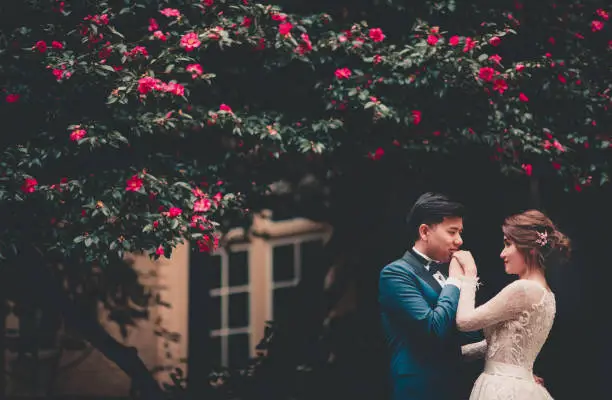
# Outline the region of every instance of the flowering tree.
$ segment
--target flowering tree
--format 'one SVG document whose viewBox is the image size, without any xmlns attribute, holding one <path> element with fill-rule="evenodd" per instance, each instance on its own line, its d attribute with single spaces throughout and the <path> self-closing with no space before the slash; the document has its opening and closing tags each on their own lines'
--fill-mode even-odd
<svg viewBox="0 0 612 400">
<path fill-rule="evenodd" d="M 297 160 L 329 162 L 330 168 L 349 169 L 354 160 L 455 151 L 470 147 L 487 149 L 493 162 L 509 174 L 553 174 L 576 190 L 595 182 L 603 184 L 608 181 L 609 115 L 611 80 L 605 70 L 610 64 L 608 9 L 567 5 L 566 27 L 552 40 L 563 44 L 563 50 L 530 55 L 499 55 L 521 28 L 520 12 L 463 32 L 417 20 L 406 36 L 391 37 L 383 25 L 335 23 L 328 14 L 293 15 L 278 8 L 245 0 L 107 1 L 78 1 L 33 0 L 0 6 L 2 22 L 0 62 L 4 100 L 0 108 L 4 129 L 0 181 L 1 220 L 0 241 L 1 268 L 11 269 L 18 254 L 36 253 L 48 265 L 75 263 L 89 271 L 106 270 L 129 252 L 146 252 L 153 257 L 167 256 L 184 239 L 201 252 L 218 246 L 218 229 L 224 222 L 247 212 L 249 195 L 265 193 L 271 182 L 283 176 L 284 171 L 275 170 L 278 161 Z M 119 363 L 153 399 L 160 395 L 133 357 L 122 361 L 110 345 L 104 353 Z"/>
</svg>

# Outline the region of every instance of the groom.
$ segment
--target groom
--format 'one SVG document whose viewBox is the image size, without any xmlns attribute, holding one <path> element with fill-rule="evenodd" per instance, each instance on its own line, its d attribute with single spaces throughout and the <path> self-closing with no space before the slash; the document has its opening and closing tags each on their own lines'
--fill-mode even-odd
<svg viewBox="0 0 612 400">
<path fill-rule="evenodd" d="M 391 358 L 392 400 L 433 400 L 464 399 L 470 396 L 466 391 L 474 382 L 462 382 L 459 376 L 462 368 L 461 345 L 482 339 L 480 334 L 473 332 L 461 334 L 456 328 L 455 320 L 463 271 L 459 269 L 449 269 L 447 278 L 440 270 L 441 265 L 450 261 L 452 254 L 463 245 L 462 236 L 464 207 L 441 194 L 427 193 L 419 197 L 410 212 L 407 220 L 414 245 L 399 259 L 384 267 L 380 273 L 379 286 L 379 299 L 382 323 Z"/>
</svg>

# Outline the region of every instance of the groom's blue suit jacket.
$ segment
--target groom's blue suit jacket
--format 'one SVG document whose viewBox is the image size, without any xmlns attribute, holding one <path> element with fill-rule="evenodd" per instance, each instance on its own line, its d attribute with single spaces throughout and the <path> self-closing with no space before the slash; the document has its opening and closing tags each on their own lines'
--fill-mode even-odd
<svg viewBox="0 0 612 400">
<path fill-rule="evenodd" d="M 392 400 L 441 400 L 466 398 L 465 383 L 460 382 L 461 356 L 461 344 L 477 341 L 481 338 L 479 333 L 461 334 L 456 328 L 455 319 L 460 290 L 454 285 L 441 286 L 425 268 L 423 261 L 420 257 L 408 251 L 403 257 L 384 267 L 380 273 L 379 286 L 379 299 L 382 323 L 386 341 L 390 352 L 392 391 Z"/>
</svg>

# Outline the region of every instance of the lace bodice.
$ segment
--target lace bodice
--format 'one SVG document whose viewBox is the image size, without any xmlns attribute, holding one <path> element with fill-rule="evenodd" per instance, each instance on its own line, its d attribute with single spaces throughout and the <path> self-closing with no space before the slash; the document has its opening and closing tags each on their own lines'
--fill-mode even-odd
<svg viewBox="0 0 612 400">
<path fill-rule="evenodd" d="M 531 371 L 535 360 L 545 342 L 552 327 L 556 310 L 556 304 L 554 294 L 543 287 L 539 283 L 528 280 L 517 280 L 507 286 L 491 300 L 475 309 L 475 296 L 476 284 L 466 284 L 462 285 L 457 314 L 457 324 L 460 331 L 471 331 L 483 329 L 486 340 L 480 343 L 464 346 L 463 353 L 473 358 L 475 354 L 485 352 L 485 359 L 524 367 Z"/>
</svg>

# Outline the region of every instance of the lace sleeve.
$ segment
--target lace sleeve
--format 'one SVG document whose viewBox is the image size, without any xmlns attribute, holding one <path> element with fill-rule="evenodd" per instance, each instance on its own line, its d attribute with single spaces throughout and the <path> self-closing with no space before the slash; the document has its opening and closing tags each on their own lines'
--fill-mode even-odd
<svg viewBox="0 0 612 400">
<path fill-rule="evenodd" d="M 488 345 L 486 339 L 478 342 L 468 344 L 461 346 L 461 351 L 463 356 L 465 360 L 470 360 L 481 359 L 485 357 Z"/>
<path fill-rule="evenodd" d="M 536 283 L 532 282 L 528 283 L 524 280 L 518 280 L 508 285 L 494 297 L 486 303 L 475 309 L 475 302 L 476 280 L 473 281 L 464 281 L 462 284 L 456 318 L 457 327 L 461 331 L 472 331 L 484 328 L 500 322 L 515 318 L 521 312 L 527 309 L 538 300 L 542 293 L 543 288 Z"/>
</svg>

